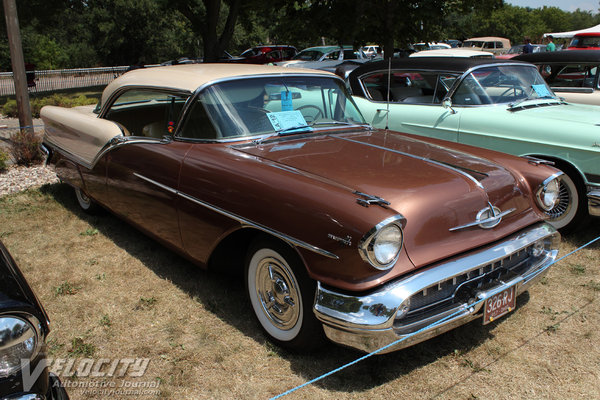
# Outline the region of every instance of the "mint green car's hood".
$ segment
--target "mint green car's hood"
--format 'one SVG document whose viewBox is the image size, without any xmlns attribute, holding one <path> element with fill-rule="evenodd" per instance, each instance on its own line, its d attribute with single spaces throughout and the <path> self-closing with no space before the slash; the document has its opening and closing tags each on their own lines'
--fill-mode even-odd
<svg viewBox="0 0 600 400">
<path fill-rule="evenodd" d="M 532 155 L 548 159 L 565 160 L 578 170 L 583 179 L 593 177 L 593 182 L 600 174 L 600 106 L 585 105 L 568 103 L 559 103 L 555 100 L 526 101 L 511 110 L 508 104 L 465 106 L 454 106 L 450 109 L 445 109 L 439 104 L 424 104 L 390 103 L 389 108 L 385 103 L 372 101 L 358 97 L 354 97 L 361 112 L 369 123 L 378 128 L 383 128 L 387 125 L 392 130 L 482 147 L 515 155 Z"/>
</svg>

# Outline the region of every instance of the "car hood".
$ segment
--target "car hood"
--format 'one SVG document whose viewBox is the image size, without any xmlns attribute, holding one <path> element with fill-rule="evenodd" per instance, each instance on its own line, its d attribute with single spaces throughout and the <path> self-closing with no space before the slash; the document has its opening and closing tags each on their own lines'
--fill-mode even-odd
<svg viewBox="0 0 600 400">
<path fill-rule="evenodd" d="M 538 118 L 542 118 L 549 121 L 559 121 L 571 124 L 600 125 L 600 115 L 598 106 L 568 103 L 557 104 L 557 100 L 539 100 L 537 101 L 526 101 L 513 108 L 508 107 L 507 110 L 521 115 Z"/>
<path fill-rule="evenodd" d="M 13 312 L 26 312 L 36 316 L 42 324 L 43 328 L 47 331 L 48 318 L 44 309 L 27 282 L 12 257 L 2 243 L 0 244 L 0 313 L 9 314 Z"/>
<path fill-rule="evenodd" d="M 244 146 L 241 151 L 266 159 L 322 181 L 347 188 L 351 192 L 357 191 L 382 198 L 389 202 L 390 212 L 403 214 L 407 221 L 404 231 L 405 248 L 414 265 L 419 267 L 453 254 L 486 244 L 524 227 L 540 219 L 539 215 L 532 211 L 530 199 L 520 181 L 502 166 L 474 155 L 438 146 L 424 141 L 388 131 L 363 131 L 320 135 L 305 135 L 264 142 L 256 146 Z M 480 211 L 489 208 L 491 204 L 502 211 L 513 210 L 495 229 L 483 229 L 479 226 L 450 230 L 475 221 Z M 370 212 L 355 201 L 360 195 L 353 194 L 347 198 L 356 208 L 356 214 Z M 377 204 L 368 207 L 382 207 Z"/>
</svg>

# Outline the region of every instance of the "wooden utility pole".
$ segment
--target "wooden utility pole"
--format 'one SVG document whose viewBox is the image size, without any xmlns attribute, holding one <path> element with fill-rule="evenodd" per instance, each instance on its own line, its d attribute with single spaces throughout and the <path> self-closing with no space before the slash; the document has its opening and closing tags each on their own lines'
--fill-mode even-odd
<svg viewBox="0 0 600 400">
<path fill-rule="evenodd" d="M 25 129 L 28 133 L 33 134 L 33 124 L 28 91 L 26 74 L 19 27 L 16 4 L 14 0 L 3 0 L 4 11 L 5 15 L 11 58 L 19 121 L 21 129 Z"/>
</svg>

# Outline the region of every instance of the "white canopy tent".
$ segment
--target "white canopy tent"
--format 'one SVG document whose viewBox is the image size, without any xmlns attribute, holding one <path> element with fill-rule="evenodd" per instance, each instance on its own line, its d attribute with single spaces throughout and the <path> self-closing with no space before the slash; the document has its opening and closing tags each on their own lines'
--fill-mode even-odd
<svg viewBox="0 0 600 400">
<path fill-rule="evenodd" d="M 549 33 L 545 33 L 543 37 L 552 36 L 555 38 L 569 38 L 579 33 L 598 32 L 600 32 L 600 25 L 597 25 L 592 27 L 584 29 L 572 31 L 565 32 Z"/>
</svg>

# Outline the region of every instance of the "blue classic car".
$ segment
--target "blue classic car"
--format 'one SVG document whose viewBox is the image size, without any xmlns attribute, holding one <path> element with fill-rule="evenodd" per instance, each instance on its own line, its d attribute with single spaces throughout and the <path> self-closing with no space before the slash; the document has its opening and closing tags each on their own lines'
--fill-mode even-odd
<svg viewBox="0 0 600 400">
<path fill-rule="evenodd" d="M 568 103 L 554 94 L 534 65 L 523 62 L 504 60 L 456 58 L 430 58 L 422 57 L 369 63 L 355 69 L 348 78 L 354 99 L 367 121 L 377 127 L 483 147 L 530 158 L 532 163 L 551 163 L 564 172 L 561 182 L 561 201 L 547 213 L 552 225 L 567 232 L 578 226 L 587 215 L 600 215 L 600 107 Z"/>
</svg>

